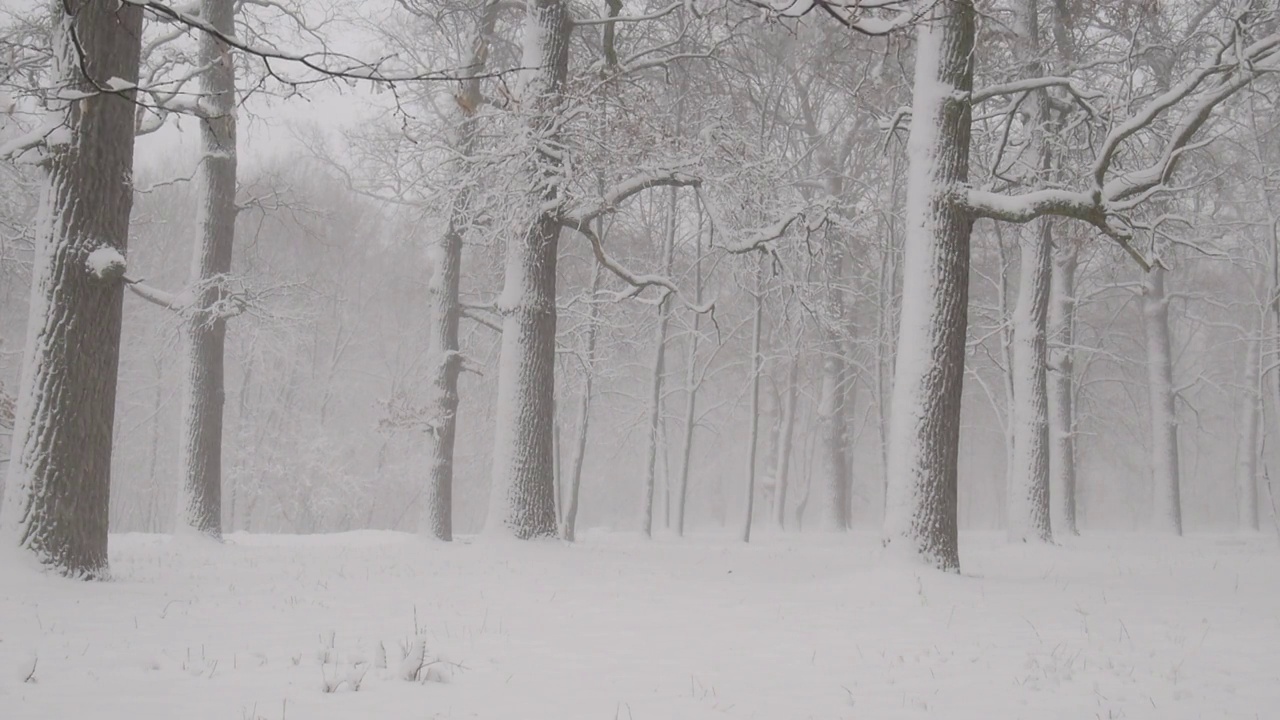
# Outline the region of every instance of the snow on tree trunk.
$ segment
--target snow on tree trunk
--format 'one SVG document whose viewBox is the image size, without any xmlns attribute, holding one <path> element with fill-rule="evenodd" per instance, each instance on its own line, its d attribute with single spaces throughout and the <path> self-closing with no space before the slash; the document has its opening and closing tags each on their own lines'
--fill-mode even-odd
<svg viewBox="0 0 1280 720">
<path fill-rule="evenodd" d="M 1047 334 L 1050 345 L 1047 381 L 1048 385 L 1050 446 L 1049 451 L 1051 526 L 1056 534 L 1077 535 L 1076 506 L 1075 425 L 1074 410 L 1075 390 L 1073 345 L 1074 339 L 1075 277 L 1079 251 L 1073 242 L 1060 243 L 1053 257 L 1050 301 L 1047 322 Z"/>
<path fill-rule="evenodd" d="M 509 533 L 521 539 L 556 535 L 552 448 L 556 323 L 556 266 L 560 225 L 554 212 L 542 208 L 556 203 L 562 159 L 558 139 L 559 116 L 567 74 L 571 19 L 566 0 L 536 0 L 528 3 L 519 94 L 527 130 L 534 143 L 529 170 L 531 207 L 536 214 L 521 237 L 514 237 L 508 243 L 504 287 L 498 306 L 504 317 L 500 355 L 495 435 L 488 531 Z"/>
<path fill-rule="evenodd" d="M 840 289 L 844 270 L 844 251 L 834 242 L 829 242 L 826 262 L 825 315 L 822 333 L 822 372 L 817 408 L 820 430 L 819 486 L 822 493 L 820 527 L 830 531 L 846 531 L 850 525 L 850 498 L 849 447 L 846 400 L 848 373 L 842 332 L 845 321 L 844 299 Z"/>
<path fill-rule="evenodd" d="M 568 541 L 575 540 L 582 472 L 587 446 L 589 423 L 589 415 L 593 386 L 595 354 L 600 303 L 593 301 L 602 283 L 602 265 L 595 263 L 592 270 L 590 301 L 588 308 L 587 323 L 584 334 L 583 361 L 584 365 L 583 386 L 579 401 L 576 428 L 575 449 L 570 473 L 568 497 L 566 501 L 561 536 Z M 597 220 L 597 237 L 603 238 L 603 223 Z"/>
<path fill-rule="evenodd" d="M 798 377 L 800 364 L 798 358 L 792 358 L 790 367 L 782 417 L 779 432 L 778 449 L 774 475 L 775 487 L 773 510 L 773 520 L 778 529 L 785 529 L 788 486 L 793 448 L 793 441 L 798 390 Z"/>
<path fill-rule="evenodd" d="M 765 259 L 758 259 L 758 264 L 755 289 L 752 346 L 750 421 L 748 452 L 745 471 L 746 481 L 746 508 L 742 536 L 744 542 L 750 542 L 754 509 L 754 503 L 756 480 L 756 463 L 760 421 L 760 390 L 763 360 L 761 353 L 762 340 L 765 279 Z"/>
<path fill-rule="evenodd" d="M 430 433 L 424 462 L 427 472 L 424 507 L 419 522 L 419 534 L 424 537 L 452 541 L 453 464 L 459 402 L 458 380 L 462 364 L 458 335 L 461 310 L 459 298 L 463 244 L 463 230 L 469 222 L 470 190 L 462 189 L 453 197 L 447 226 L 431 249 L 433 272 L 428 288 L 430 304 L 427 342 L 432 354 L 427 366 L 426 406 Z M 473 113 L 482 101 L 478 76 L 485 71 L 490 36 L 496 22 L 498 3 L 489 1 L 485 7 L 472 40 L 471 54 L 465 69 L 471 77 L 463 82 L 457 100 L 451 145 L 463 162 L 474 152 L 478 130 Z"/>
<path fill-rule="evenodd" d="M 1153 526 L 1160 531 L 1180 535 L 1182 531 L 1179 464 L 1178 433 L 1172 370 L 1172 353 L 1168 319 L 1168 300 L 1165 289 L 1166 269 L 1157 262 L 1145 278 L 1142 307 L 1147 350 L 1148 390 L 1150 407 L 1151 451 L 1150 461 L 1153 497 Z"/>
<path fill-rule="evenodd" d="M 641 530 L 647 538 L 652 535 L 653 513 L 659 433 L 661 421 L 663 381 L 665 372 L 665 355 L 670 309 L 669 296 L 658 305 L 658 319 L 654 336 L 654 357 L 651 369 L 650 394 L 648 400 L 648 418 Z M 663 271 L 668 277 L 671 273 L 678 216 L 677 188 L 671 187 L 669 191 L 669 212 L 663 240 L 662 257 Z"/>
<path fill-rule="evenodd" d="M 1050 514 L 1048 407 L 1046 368 L 1046 324 L 1050 290 L 1052 253 L 1052 221 L 1043 217 L 1022 245 L 1021 251 L 1019 292 L 1013 315 L 1012 379 L 1014 404 L 1010 419 L 1013 436 L 1013 468 L 1009 474 L 1008 503 L 1008 532 L 1011 542 L 1051 542 Z"/>
<path fill-rule="evenodd" d="M 1261 393 L 1262 385 L 1260 355 L 1260 341 L 1256 336 L 1247 339 L 1247 346 L 1243 376 L 1244 391 L 1241 406 L 1241 414 L 1237 455 L 1237 499 L 1239 530 L 1246 532 L 1255 532 L 1259 530 L 1258 498 L 1258 467 L 1261 411 L 1262 401 Z"/>
<path fill-rule="evenodd" d="M 955 189 L 967 181 L 971 112 L 966 96 L 972 90 L 974 25 L 974 9 L 970 0 L 945 0 L 934 5 L 919 25 L 912 119 L 908 148 L 910 163 L 907 186 L 903 296 L 891 412 L 889 463 L 884 542 L 891 552 L 952 572 L 959 569 L 956 508 L 958 450 L 967 312 L 971 216 L 955 201 Z"/>
<path fill-rule="evenodd" d="M 108 574 L 107 543 L 112 439 L 121 328 L 123 255 L 126 250 L 132 195 L 131 179 L 134 138 L 134 93 L 129 90 L 98 93 L 97 88 L 137 82 L 142 14 L 136 7 L 92 0 L 68 0 L 58 6 L 53 33 L 53 75 L 64 92 L 84 96 L 60 107 L 65 123 L 50 137 L 46 190 L 41 203 L 24 365 L 18 394 L 11 460 L 0 522 L 6 541 L 34 554 L 39 562 L 71 577 L 98 578 Z M 90 260 L 109 256 L 115 261 L 91 266 Z"/>
<path fill-rule="evenodd" d="M 210 34 L 200 33 L 198 62 L 207 68 L 197 79 L 204 116 L 199 119 L 202 155 L 196 178 L 199 202 L 197 224 L 199 235 L 193 254 L 190 283 L 195 303 L 182 322 L 187 347 L 179 438 L 178 532 L 191 531 L 214 538 L 222 537 L 222 450 L 225 395 L 224 362 L 226 329 L 224 281 L 231 268 L 237 210 L 235 203 L 237 175 L 235 83 L 234 61 L 229 46 Z M 229 35 L 234 33 L 235 3 L 231 0 L 202 0 L 200 16 L 218 30 Z"/>
</svg>

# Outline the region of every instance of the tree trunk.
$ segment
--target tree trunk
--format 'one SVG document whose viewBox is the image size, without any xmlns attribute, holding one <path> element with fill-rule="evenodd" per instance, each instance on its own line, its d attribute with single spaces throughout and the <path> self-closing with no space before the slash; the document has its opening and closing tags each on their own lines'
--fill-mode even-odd
<svg viewBox="0 0 1280 720">
<path fill-rule="evenodd" d="M 746 509 L 742 534 L 743 542 L 750 542 L 754 509 L 754 501 L 756 481 L 756 462 L 760 420 L 760 390 L 763 360 L 761 356 L 766 259 L 760 257 L 757 272 L 755 292 L 755 307 L 753 323 L 752 348 L 752 360 L 749 443 L 746 467 Z"/>
<path fill-rule="evenodd" d="M 1245 390 L 1242 397 L 1240 433 L 1237 450 L 1237 492 L 1239 529 L 1244 532 L 1257 532 L 1259 528 L 1258 499 L 1258 462 L 1260 446 L 1260 425 L 1262 398 L 1261 394 L 1262 386 L 1259 337 L 1248 337 L 1243 382 Z"/>
<path fill-rule="evenodd" d="M 427 476 L 424 508 L 419 523 L 419 535 L 443 541 L 452 541 L 453 464 L 459 402 L 458 381 L 462 363 L 458 335 L 461 310 L 459 298 L 464 229 L 470 221 L 470 191 L 464 187 L 452 199 L 448 224 L 432 249 L 433 274 L 428 287 L 431 308 L 426 340 L 433 353 L 427 367 L 428 376 L 426 402 L 430 432 L 425 461 Z M 462 173 L 475 149 L 478 129 L 473 113 L 482 101 L 478 76 L 485 71 L 490 36 L 496 22 L 498 2 L 487 2 L 476 27 L 469 60 L 464 69 L 471 77 L 463 82 L 458 97 L 452 144 L 462 160 Z"/>
<path fill-rule="evenodd" d="M 559 224 L 553 211 L 542 211 L 533 219 L 523 236 L 509 241 L 503 294 L 498 302 L 504 316 L 499 371 L 495 437 L 488 531 L 507 533 L 521 539 L 556 535 L 552 448 L 556 323 L 556 273 Z M 534 207 L 556 204 L 562 159 L 558 148 L 559 116 L 567 74 L 571 20 L 566 0 L 535 0 L 527 4 L 520 96 L 529 133 L 537 147 L 528 170 L 531 196 L 539 200 Z"/>
<path fill-rule="evenodd" d="M 1043 217 L 1022 245 L 1019 293 L 1013 315 L 1013 405 L 1009 421 L 1013 429 L 1013 468 L 1009 476 L 1007 520 L 1009 539 L 1015 542 L 1052 542 L 1050 514 L 1048 407 L 1046 368 L 1046 328 L 1050 289 L 1052 257 L 1052 221 Z"/>
<path fill-rule="evenodd" d="M 226 318 L 225 279 L 231 268 L 237 210 L 235 203 L 237 177 L 235 72 L 230 47 L 211 34 L 199 33 L 199 63 L 207 68 L 197 79 L 206 116 L 200 119 L 202 157 L 197 172 L 199 206 L 197 221 L 199 237 L 193 254 L 190 283 L 195 302 L 188 317 L 183 318 L 187 352 L 179 436 L 179 466 L 182 477 L 178 495 L 177 532 L 191 531 L 214 538 L 222 536 L 222 460 Z M 234 0 L 201 0 L 201 17 L 222 33 L 234 34 Z"/>
<path fill-rule="evenodd" d="M 1142 308 L 1147 347 L 1147 361 L 1151 432 L 1151 465 L 1153 500 L 1153 525 L 1157 530 L 1178 535 L 1182 534 L 1178 432 L 1172 370 L 1172 352 L 1168 321 L 1168 300 L 1165 289 L 1165 268 L 1157 262 L 1145 278 Z"/>
<path fill-rule="evenodd" d="M 1075 281 L 1078 253 L 1076 245 L 1068 241 L 1060 244 L 1053 258 L 1050 302 L 1047 321 L 1047 336 L 1050 343 L 1048 370 L 1050 440 L 1049 453 L 1051 526 L 1056 534 L 1078 535 L 1076 515 L 1075 415 L 1074 341 Z"/>
<path fill-rule="evenodd" d="M 822 344 L 822 372 L 817 411 L 820 428 L 821 527 L 826 530 L 841 532 L 848 530 L 850 523 L 850 484 L 848 435 L 846 413 L 846 400 L 848 371 L 843 334 L 846 316 L 840 283 L 844 272 L 844 251 L 834 241 L 828 243 L 826 264 L 825 313 Z"/>
<path fill-rule="evenodd" d="M 142 13 L 138 7 L 88 0 L 66 0 L 55 14 L 52 73 L 63 90 L 85 95 L 63 106 L 65 141 L 49 148 L 46 190 L 41 204 L 24 366 L 18 393 L 10 466 L 0 524 L 8 540 L 36 556 L 39 562 L 69 577 L 100 578 L 108 573 L 107 543 L 111 454 L 120 342 L 124 264 L 132 199 L 131 181 L 134 138 L 134 91 L 97 92 L 115 79 L 137 83 Z"/>
<path fill-rule="evenodd" d="M 793 448 L 793 441 L 798 390 L 798 377 L 800 364 L 798 358 L 792 358 L 788 378 L 788 382 L 779 435 L 777 459 L 774 476 L 775 488 L 773 511 L 773 519 L 778 529 L 785 529 L 788 486 Z"/>
<path fill-rule="evenodd" d="M 583 388 L 579 400 L 576 428 L 575 449 L 571 469 L 568 496 L 563 520 L 562 537 L 568 541 L 575 541 L 582 471 L 587 447 L 590 408 L 593 386 L 595 353 L 599 313 L 599 303 L 595 302 L 595 296 L 600 288 L 602 277 L 602 266 L 597 262 L 592 268 L 591 290 L 586 329 L 584 335 L 584 359 Z M 597 236 L 603 240 L 603 223 L 597 220 Z"/>
<path fill-rule="evenodd" d="M 968 301 L 969 245 L 973 219 L 954 199 L 955 188 L 967 182 L 971 113 L 966 97 L 973 87 L 974 9 L 970 0 L 945 0 L 934 5 L 918 27 L 918 47 L 912 122 L 908 146 L 910 161 L 906 210 L 907 220 L 903 274 L 903 299 L 891 414 L 888 493 L 885 523 L 885 542 L 891 551 L 948 571 L 959 570 L 956 506 L 958 449 Z"/>
<path fill-rule="evenodd" d="M 675 522 L 677 535 L 683 537 L 686 528 L 687 506 L 687 494 L 695 426 L 697 421 L 696 412 L 696 402 L 699 383 L 697 365 L 701 313 L 693 313 L 693 325 L 688 340 L 686 364 L 684 420 L 680 468 L 677 485 L 676 516 Z M 694 305 L 700 305 L 702 301 L 701 226 L 695 236 L 694 265 Z"/>
<path fill-rule="evenodd" d="M 653 513 L 659 433 L 661 421 L 663 383 L 665 371 L 665 354 L 670 308 L 670 298 L 666 297 L 658 306 L 658 319 L 654 337 L 654 357 L 651 372 L 644 482 L 644 494 L 642 500 L 642 531 L 647 538 L 652 536 Z M 669 213 L 663 239 L 662 262 L 664 275 L 671 276 L 677 221 L 678 200 L 676 187 L 670 187 L 669 192 Z"/>
</svg>

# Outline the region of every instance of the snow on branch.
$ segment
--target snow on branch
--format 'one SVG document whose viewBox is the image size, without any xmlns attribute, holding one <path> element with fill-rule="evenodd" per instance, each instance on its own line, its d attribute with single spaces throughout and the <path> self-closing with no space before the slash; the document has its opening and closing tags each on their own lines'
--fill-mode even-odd
<svg viewBox="0 0 1280 720">
<path fill-rule="evenodd" d="M 743 0 L 748 4 L 784 18 L 798 18 L 808 15 L 816 10 L 833 18 L 849 29 L 868 36 L 883 36 L 912 26 L 923 18 L 939 0 Z"/>
<path fill-rule="evenodd" d="M 431 69 L 396 71 L 390 69 L 397 57 L 393 54 L 372 60 L 365 60 L 327 49 L 315 51 L 291 52 L 265 45 L 260 45 L 221 31 L 199 16 L 180 7 L 155 0 L 120 0 L 125 3 L 141 8 L 162 21 L 176 23 L 216 37 L 229 46 L 259 58 L 268 64 L 268 70 L 281 81 L 295 85 L 335 78 L 347 80 L 386 83 L 413 81 L 438 81 L 493 77 L 518 72 L 520 68 L 477 74 L 466 68 Z M 321 78 L 310 80 L 283 78 L 270 69 L 271 60 L 299 65 L 318 74 Z"/>
<path fill-rule="evenodd" d="M 581 203 L 559 217 L 559 222 L 569 227 L 575 227 L 586 224 L 600 216 L 614 211 L 622 202 L 643 191 L 658 187 L 697 187 L 702 183 L 700 178 L 677 169 L 662 168 L 644 172 L 609 187 L 596 199 Z"/>
<path fill-rule="evenodd" d="M 571 222 L 562 220 L 563 227 L 575 230 L 589 241 L 594 255 L 598 263 L 628 285 L 631 289 L 616 296 L 614 300 L 621 300 L 635 297 L 648 288 L 657 287 L 664 291 L 661 299 L 674 295 L 684 306 L 697 313 L 714 313 L 714 301 L 702 304 L 689 303 L 672 280 L 663 276 L 652 274 L 641 274 L 628 269 L 605 252 L 602 241 L 586 221 L 580 222 Z"/>
</svg>

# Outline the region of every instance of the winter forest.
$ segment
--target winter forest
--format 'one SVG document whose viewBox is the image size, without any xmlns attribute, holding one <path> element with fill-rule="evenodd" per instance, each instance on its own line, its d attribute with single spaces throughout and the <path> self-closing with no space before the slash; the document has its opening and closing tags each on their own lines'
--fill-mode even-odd
<svg viewBox="0 0 1280 720">
<path fill-rule="evenodd" d="M 5 0 L 0 28 L 0 716 L 26 718 L 1033 718 L 1265 718 L 1280 708 L 1280 521 L 1272 478 L 1280 452 L 1280 3 L 1264 0 Z"/>
</svg>

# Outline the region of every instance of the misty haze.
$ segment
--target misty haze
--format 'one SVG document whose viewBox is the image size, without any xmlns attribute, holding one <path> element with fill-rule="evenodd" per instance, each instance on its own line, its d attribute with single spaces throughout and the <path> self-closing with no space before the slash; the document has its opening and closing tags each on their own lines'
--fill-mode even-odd
<svg viewBox="0 0 1280 720">
<path fill-rule="evenodd" d="M 1272 477 L 1280 459 L 1280 0 L 3 0 L 0 24 L 0 718 L 52 720 L 495 720 L 1266 719 L 1280 716 L 1280 520 Z"/>
</svg>

